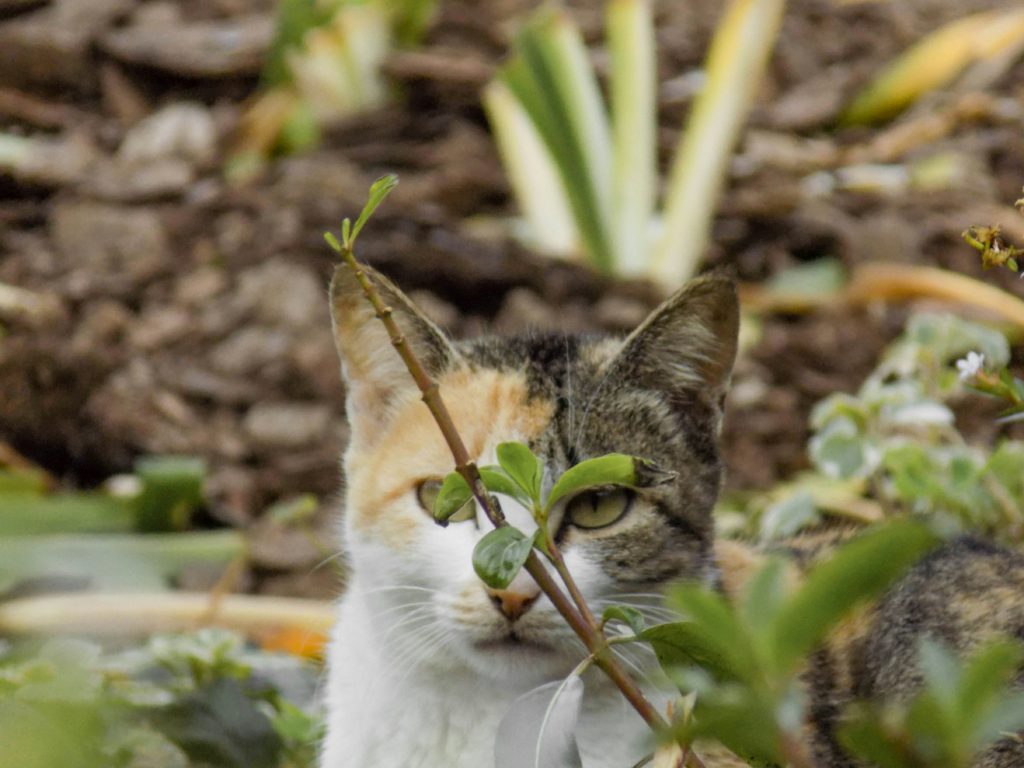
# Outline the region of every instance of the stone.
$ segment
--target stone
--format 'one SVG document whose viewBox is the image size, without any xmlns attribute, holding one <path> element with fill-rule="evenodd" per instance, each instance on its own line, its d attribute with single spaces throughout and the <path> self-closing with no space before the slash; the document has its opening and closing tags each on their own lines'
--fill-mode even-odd
<svg viewBox="0 0 1024 768">
<path fill-rule="evenodd" d="M 98 69 L 92 60 L 91 48 L 94 41 L 118 19 L 126 15 L 134 4 L 132 0 L 58 0 L 51 5 L 0 24 L 0 84 L 31 88 L 36 86 L 67 87 L 80 91 L 94 91 L 98 83 Z"/>
<path fill-rule="evenodd" d="M 104 275 L 116 275 L 119 281 L 131 286 L 154 276 L 165 263 L 169 250 L 167 235 L 160 218 L 151 210 L 109 205 L 101 203 L 80 201 L 67 201 L 56 205 L 51 217 L 51 235 L 66 266 L 86 285 Z"/>
<path fill-rule="evenodd" d="M 112 31 L 103 36 L 100 43 L 105 52 L 124 63 L 151 67 L 184 77 L 202 78 L 246 77 L 258 74 L 275 33 L 272 15 L 251 15 L 228 20 L 211 20 L 177 24 L 139 23 Z"/>
<path fill-rule="evenodd" d="M 246 414 L 243 421 L 243 431 L 256 447 L 273 449 L 302 447 L 312 445 L 327 439 L 332 429 L 331 413 L 326 405 L 300 402 L 264 402 L 254 405 Z"/>
<path fill-rule="evenodd" d="M 130 163 L 117 159 L 102 161 L 96 164 L 92 173 L 81 187 L 83 191 L 104 201 L 129 203 L 148 202 L 182 196 L 196 179 L 193 167 L 188 161 L 172 157 L 165 157 L 146 162 Z"/>
<path fill-rule="evenodd" d="M 190 102 L 177 102 L 169 105 L 146 117 L 127 133 L 118 150 L 118 158 L 130 165 L 139 165 L 172 158 L 184 160 L 194 164 L 205 164 L 213 157 L 217 147 L 217 131 L 211 111 L 201 104 Z"/>
</svg>

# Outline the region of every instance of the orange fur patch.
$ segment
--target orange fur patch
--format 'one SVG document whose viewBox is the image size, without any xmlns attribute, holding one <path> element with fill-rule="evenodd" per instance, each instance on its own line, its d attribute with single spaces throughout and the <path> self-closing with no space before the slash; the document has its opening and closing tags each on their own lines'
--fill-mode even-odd
<svg viewBox="0 0 1024 768">
<path fill-rule="evenodd" d="M 397 546 L 407 543 L 425 519 L 425 513 L 418 509 L 415 515 L 389 513 L 403 496 L 412 492 L 419 481 L 431 477 L 443 477 L 455 467 L 448 447 L 428 408 L 418 397 L 412 396 L 397 408 L 395 414 L 368 446 L 352 442 L 346 458 L 349 487 L 349 514 L 354 528 L 372 532 Z M 493 450 L 498 443 L 511 440 L 529 441 L 540 435 L 550 422 L 554 410 L 553 403 L 529 399 L 524 374 L 461 368 L 446 375 L 439 382 L 440 392 L 471 457 L 476 460 Z"/>
</svg>

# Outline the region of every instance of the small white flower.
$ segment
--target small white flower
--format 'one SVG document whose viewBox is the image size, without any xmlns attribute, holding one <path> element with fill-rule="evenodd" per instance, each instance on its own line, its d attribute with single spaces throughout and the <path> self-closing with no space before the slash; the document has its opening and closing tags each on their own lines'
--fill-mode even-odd
<svg viewBox="0 0 1024 768">
<path fill-rule="evenodd" d="M 959 372 L 959 377 L 961 381 L 966 381 L 974 377 L 983 369 L 984 363 L 984 354 L 972 351 L 967 353 L 966 357 L 957 361 L 956 366 Z"/>
</svg>

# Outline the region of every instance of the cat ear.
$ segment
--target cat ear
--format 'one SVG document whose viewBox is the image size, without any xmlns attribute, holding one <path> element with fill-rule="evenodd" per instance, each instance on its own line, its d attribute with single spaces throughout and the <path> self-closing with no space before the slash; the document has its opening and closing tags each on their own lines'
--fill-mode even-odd
<svg viewBox="0 0 1024 768">
<path fill-rule="evenodd" d="M 624 342 L 610 364 L 614 369 L 609 372 L 669 394 L 672 399 L 683 402 L 692 401 L 695 395 L 703 397 L 707 402 L 717 404 L 727 388 L 737 349 L 739 318 L 738 298 L 733 280 L 722 275 L 714 274 L 693 280 L 660 305 Z"/>
<path fill-rule="evenodd" d="M 335 342 L 342 364 L 342 374 L 348 389 L 348 419 L 354 435 L 372 436 L 388 421 L 396 403 L 419 390 L 389 337 L 385 327 L 364 295 L 353 271 L 345 264 L 336 268 L 330 287 L 332 322 Z M 377 289 L 385 304 L 392 309 L 392 315 L 405 340 L 431 377 L 436 378 L 455 363 L 459 356 L 446 335 L 423 314 L 402 292 L 380 273 L 364 265 L 363 269 Z"/>
</svg>

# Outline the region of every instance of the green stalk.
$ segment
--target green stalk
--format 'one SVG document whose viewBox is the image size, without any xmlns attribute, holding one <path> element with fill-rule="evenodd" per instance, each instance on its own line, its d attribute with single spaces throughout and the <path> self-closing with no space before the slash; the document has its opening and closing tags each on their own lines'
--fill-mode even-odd
<svg viewBox="0 0 1024 768">
<path fill-rule="evenodd" d="M 778 32 L 786 0 L 733 0 L 715 34 L 707 60 L 705 86 L 695 101 L 687 127 L 681 139 L 669 177 L 662 234 L 654 252 L 651 266 L 653 277 L 667 286 L 677 287 L 694 274 L 709 238 L 713 212 L 727 175 L 727 165 Z"/>
<path fill-rule="evenodd" d="M 656 145 L 657 120 L 656 85 L 656 52 L 652 11 L 649 0 L 611 0 L 607 7 L 606 25 L 611 63 L 610 89 L 614 147 L 613 202 L 617 273 L 625 275 L 641 275 L 648 269 L 650 234 L 656 190 L 657 168 Z"/>
<path fill-rule="evenodd" d="M 93 587 L 127 589 L 134 591 L 166 589 L 169 581 L 189 565 L 205 564 L 223 566 L 245 553 L 245 540 L 241 533 L 231 530 L 192 533 L 120 535 L 116 534 L 54 535 L 0 537 L 0 592 L 19 581 L 36 578 L 87 578 Z"/>
<path fill-rule="evenodd" d="M 529 239 L 539 251 L 563 255 L 577 252 L 579 237 L 567 201 L 565 187 L 550 153 L 527 114 L 505 84 L 499 80 L 492 80 L 484 89 L 482 96 L 483 105 L 493 132 L 502 163 L 507 173 L 512 190 L 529 228 Z"/>
</svg>

